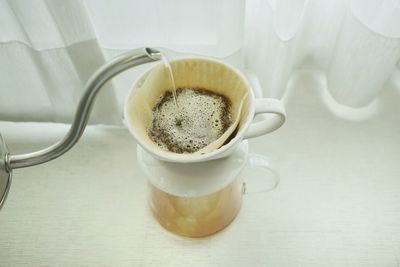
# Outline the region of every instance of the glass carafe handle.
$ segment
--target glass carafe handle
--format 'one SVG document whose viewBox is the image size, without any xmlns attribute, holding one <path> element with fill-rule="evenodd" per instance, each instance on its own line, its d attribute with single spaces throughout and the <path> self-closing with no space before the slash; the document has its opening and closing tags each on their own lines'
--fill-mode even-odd
<svg viewBox="0 0 400 267">
<path fill-rule="evenodd" d="M 264 156 L 259 154 L 251 153 L 248 156 L 247 164 L 243 170 L 242 175 L 244 178 L 243 193 L 246 194 L 261 193 L 268 192 L 274 189 L 278 186 L 279 182 L 279 177 L 271 162 L 271 160 Z"/>
</svg>

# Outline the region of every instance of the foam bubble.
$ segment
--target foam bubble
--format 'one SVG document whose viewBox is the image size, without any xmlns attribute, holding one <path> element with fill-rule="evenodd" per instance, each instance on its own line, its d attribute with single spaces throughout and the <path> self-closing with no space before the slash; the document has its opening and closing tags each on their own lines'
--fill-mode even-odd
<svg viewBox="0 0 400 267">
<path fill-rule="evenodd" d="M 177 102 L 179 109 L 179 113 L 174 101 L 173 96 L 171 92 L 166 92 L 160 99 L 153 109 L 153 121 L 149 133 L 150 138 L 159 145 L 163 149 L 178 153 L 192 153 L 201 149 L 219 138 L 229 127 L 231 123 L 230 108 L 230 100 L 224 96 L 212 92 L 204 89 L 192 88 L 181 88 L 177 90 Z"/>
</svg>

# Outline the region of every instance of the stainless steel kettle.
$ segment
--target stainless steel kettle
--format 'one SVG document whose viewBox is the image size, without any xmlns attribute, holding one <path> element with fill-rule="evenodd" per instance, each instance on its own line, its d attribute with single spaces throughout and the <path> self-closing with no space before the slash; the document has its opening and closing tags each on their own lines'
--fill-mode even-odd
<svg viewBox="0 0 400 267">
<path fill-rule="evenodd" d="M 60 156 L 66 152 L 76 144 L 83 133 L 87 124 L 94 102 L 98 93 L 105 83 L 112 78 L 122 72 L 136 66 L 160 60 L 162 56 L 161 52 L 152 48 L 143 48 L 130 51 L 119 56 L 107 62 L 92 75 L 86 84 L 84 93 L 77 108 L 74 119 L 69 131 L 62 140 L 48 147 L 41 150 L 25 154 L 15 155 L 9 152 L 5 143 L 0 133 L 0 210 L 4 204 L 11 185 L 12 175 L 12 170 L 36 165 L 44 163 L 54 159 Z"/>
</svg>

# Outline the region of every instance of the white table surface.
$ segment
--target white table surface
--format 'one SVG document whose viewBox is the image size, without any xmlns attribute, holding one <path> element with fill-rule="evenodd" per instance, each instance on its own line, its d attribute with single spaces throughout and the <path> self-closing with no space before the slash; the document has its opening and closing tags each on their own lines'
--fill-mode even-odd
<svg viewBox="0 0 400 267">
<path fill-rule="evenodd" d="M 201 239 L 191 239 L 179 237 L 165 231 L 152 217 L 147 207 L 145 178 L 136 161 L 135 142 L 126 129 L 114 127 L 90 126 L 79 143 L 69 152 L 60 158 L 43 165 L 14 171 L 14 177 L 9 197 L 4 208 L 0 212 L 0 266 L 260 266 L 400 266 L 400 91 L 392 87 L 384 91 L 375 104 L 361 110 L 348 110 L 337 107 L 328 108 L 322 99 L 323 85 L 303 76 L 291 82 L 291 91 L 286 99 L 288 119 L 284 127 L 278 131 L 250 142 L 250 151 L 268 156 L 280 175 L 281 182 L 273 192 L 246 194 L 240 214 L 228 228 L 213 236 Z M 47 146 L 64 135 L 69 126 L 57 124 L 19 123 L 0 122 L 0 129 L 13 153 L 26 152 Z"/>
</svg>

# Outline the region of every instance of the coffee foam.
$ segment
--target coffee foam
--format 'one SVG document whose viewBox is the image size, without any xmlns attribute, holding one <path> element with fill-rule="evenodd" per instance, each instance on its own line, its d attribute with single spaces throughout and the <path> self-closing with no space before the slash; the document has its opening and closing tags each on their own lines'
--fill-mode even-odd
<svg viewBox="0 0 400 267">
<path fill-rule="evenodd" d="M 231 119 L 230 108 L 231 104 L 229 99 L 222 95 L 202 89 L 194 88 L 182 88 L 177 90 L 177 100 L 178 110 L 175 104 L 172 93 L 167 91 L 159 100 L 153 109 L 153 119 L 149 133 L 150 138 L 160 147 L 166 150 L 177 153 L 193 153 L 205 147 L 216 140 L 228 129 L 231 124 Z"/>
</svg>

